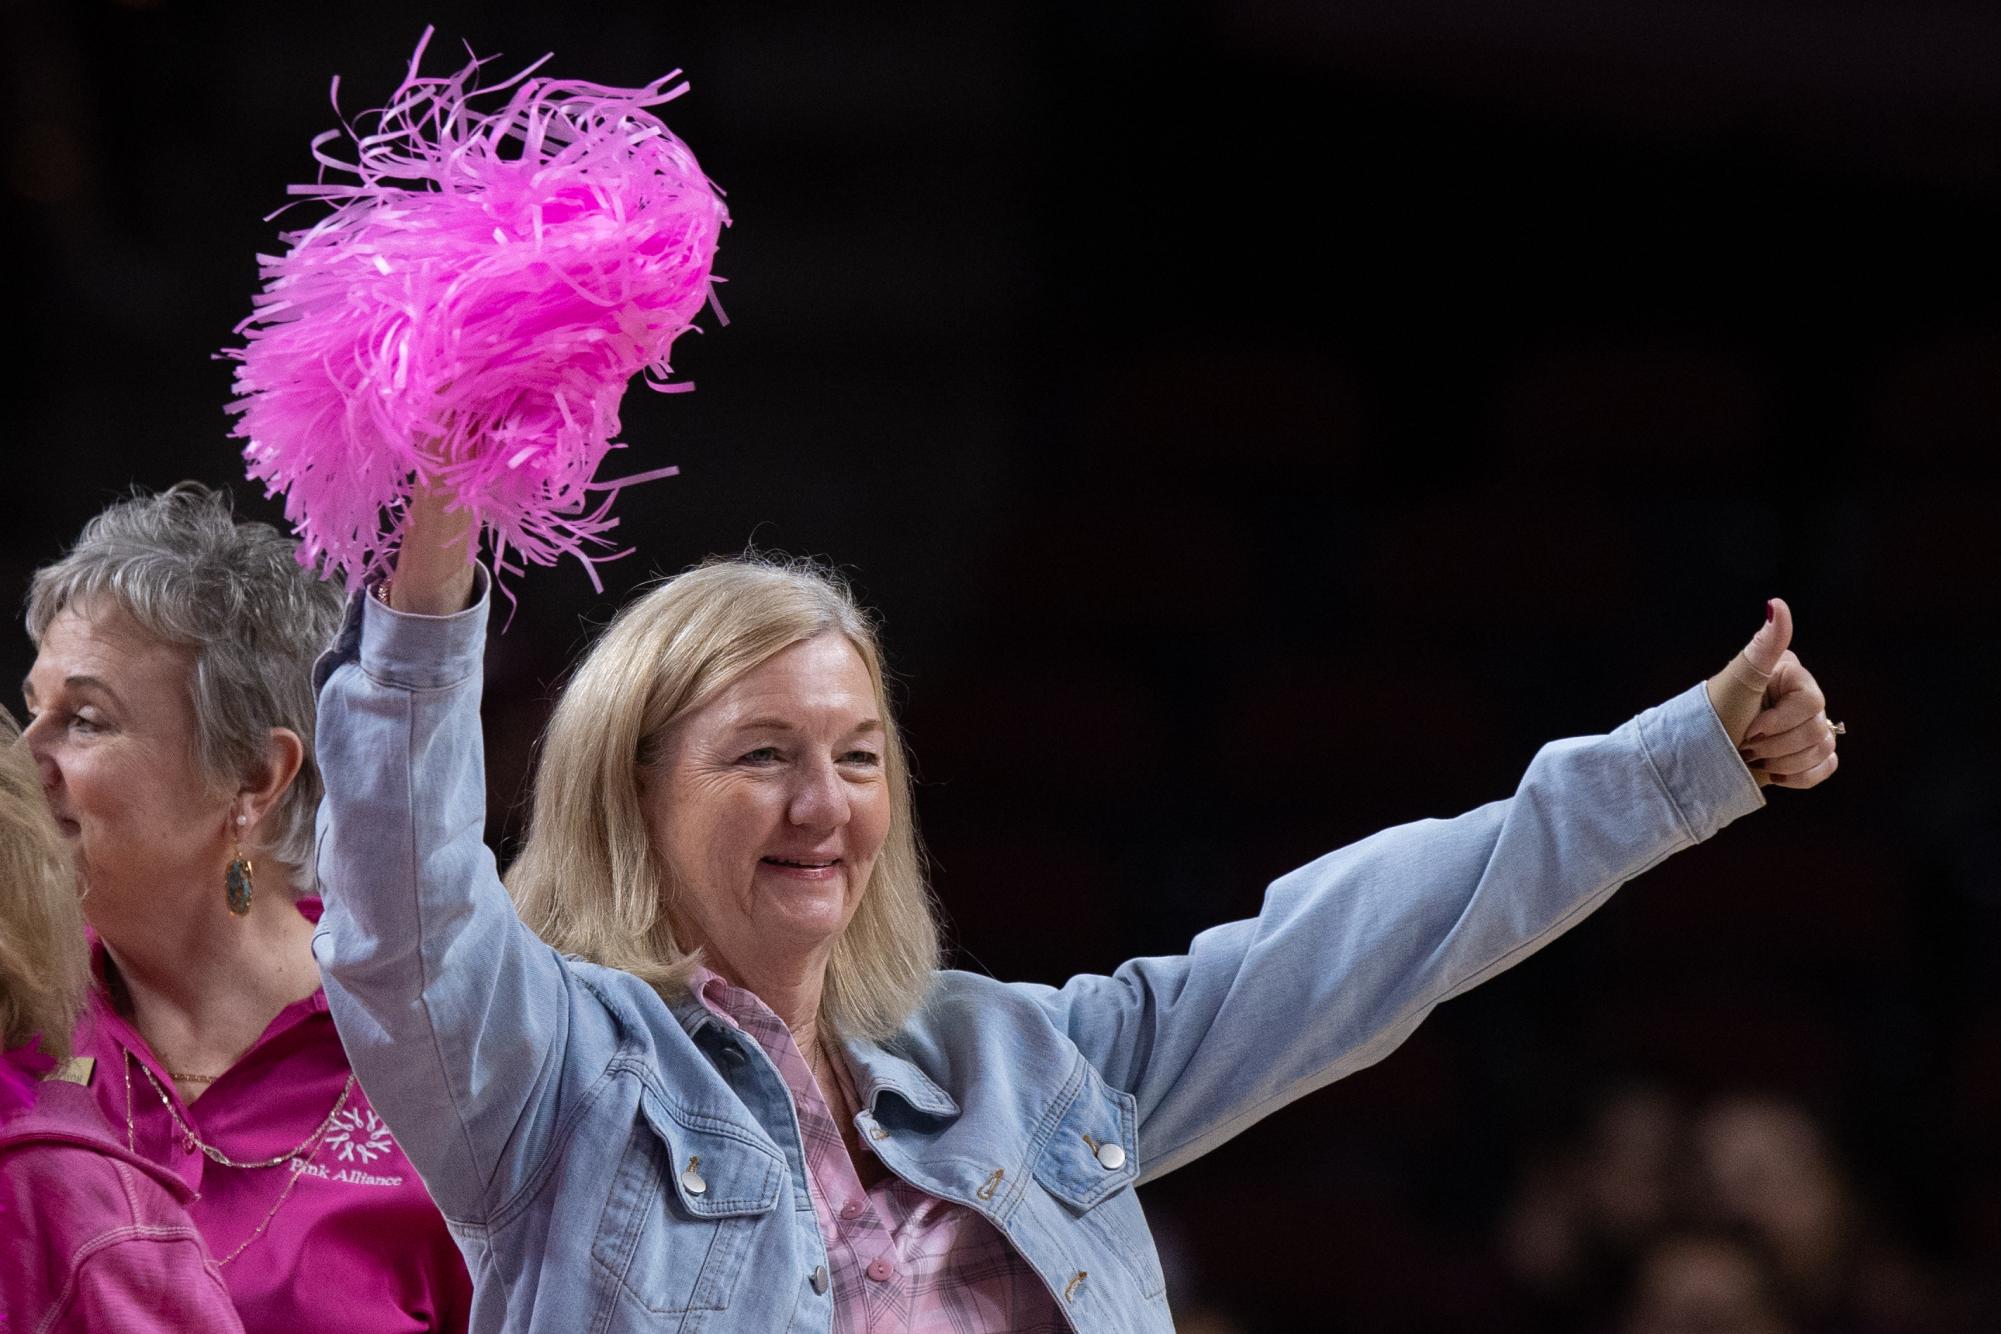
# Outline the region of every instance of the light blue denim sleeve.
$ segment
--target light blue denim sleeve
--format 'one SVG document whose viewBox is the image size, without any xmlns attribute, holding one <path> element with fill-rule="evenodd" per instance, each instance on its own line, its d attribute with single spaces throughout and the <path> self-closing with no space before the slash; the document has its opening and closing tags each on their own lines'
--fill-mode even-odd
<svg viewBox="0 0 2001 1334">
<path fill-rule="evenodd" d="M 545 1148 L 561 1087 L 557 1067 L 572 1017 L 561 959 L 519 921 L 484 841 L 485 777 L 479 709 L 489 582 L 481 570 L 477 605 L 453 616 L 400 615 L 367 595 L 351 608 L 339 642 L 318 664 L 317 752 L 327 788 L 319 814 L 319 873 L 326 907 L 313 941 L 330 1009 L 356 1074 L 448 1216 L 482 1219 Z"/>
<path fill-rule="evenodd" d="M 1027 986 L 1108 1082 L 1136 1097 L 1143 1174 L 1156 1177 L 1200 1155 L 1296 1097 L 1380 1060 L 1405 1039 L 1435 1006 L 1520 961 L 1601 905 L 1619 885 L 1764 803 L 1699 685 L 1606 735 L 1554 742 L 1535 755 L 1514 795 L 1451 820 L 1426 820 L 1383 831 L 1285 875 L 1270 886 L 1259 916 L 1202 932 L 1183 956 L 1133 959 L 1110 976 L 1082 975 L 1057 988 Z"/>
</svg>

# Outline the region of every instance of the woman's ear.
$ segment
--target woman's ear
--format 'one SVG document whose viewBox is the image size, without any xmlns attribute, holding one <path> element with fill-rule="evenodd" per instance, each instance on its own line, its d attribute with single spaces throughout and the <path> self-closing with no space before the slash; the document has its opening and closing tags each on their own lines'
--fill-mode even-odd
<svg viewBox="0 0 2001 1334">
<path fill-rule="evenodd" d="M 274 727 L 269 731 L 262 756 L 258 764 L 244 776 L 233 808 L 248 815 L 248 826 L 255 827 L 282 799 L 301 769 L 305 753 L 304 744 L 297 733 L 288 728 Z"/>
</svg>

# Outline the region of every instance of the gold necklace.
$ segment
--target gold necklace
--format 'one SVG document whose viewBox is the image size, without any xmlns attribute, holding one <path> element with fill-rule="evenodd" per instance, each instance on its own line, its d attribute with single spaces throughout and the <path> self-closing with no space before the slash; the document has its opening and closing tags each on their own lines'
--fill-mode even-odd
<svg viewBox="0 0 2001 1334">
<path fill-rule="evenodd" d="M 298 1180 L 304 1174 L 312 1155 L 308 1155 L 307 1159 L 296 1164 L 284 1188 L 277 1199 L 250 1235 L 226 1256 L 217 1261 L 218 1269 L 228 1265 L 255 1241 L 263 1235 L 275 1214 L 290 1196 Z M 312 1152 L 316 1154 L 318 1146 L 316 1144 Z"/>
<path fill-rule="evenodd" d="M 835 1057 L 816 1040 L 810 1064 L 816 1086 L 821 1087 L 823 1100 L 827 1086 L 832 1085 L 833 1099 L 828 1106 L 828 1110 L 837 1128 L 846 1127 L 850 1107 L 850 1099 L 846 1076 L 835 1071 L 833 1064 Z"/>
<path fill-rule="evenodd" d="M 839 1124 L 848 1109 L 849 1100 L 846 1075 L 835 1067 L 836 1056 L 816 1039 L 814 1046 L 813 1071 L 816 1083 L 833 1086 L 836 1104 L 830 1108 Z"/>
<path fill-rule="evenodd" d="M 183 1119 L 148 1066 L 142 1061 L 138 1064 L 180 1133 L 186 1148 L 200 1150 L 206 1157 L 220 1165 L 238 1169 L 259 1169 L 277 1166 L 303 1153 L 329 1131 L 350 1097 L 357 1079 L 351 1072 L 340 1095 L 326 1118 L 294 1149 L 262 1161 L 241 1162 L 231 1158 L 215 1147 L 201 1140 Z M 125 1082 L 127 1096 L 128 1148 L 136 1153 L 136 1136 L 132 1113 L 130 1066 L 136 1058 L 126 1049 Z"/>
<path fill-rule="evenodd" d="M 184 1142 L 219 1164 L 237 1168 L 263 1168 L 275 1166 L 289 1159 L 294 1160 L 291 1174 L 277 1199 L 250 1234 L 227 1255 L 217 1261 L 217 1268 L 226 1266 L 263 1235 L 277 1212 L 288 1199 L 348 1101 L 356 1082 L 356 1076 L 351 1072 L 332 1110 L 314 1131 L 291 1152 L 261 1163 L 238 1163 L 199 1139 L 181 1118 L 148 1067 L 140 1061 L 140 1068 L 159 1095 L 170 1116 L 183 1135 Z M 128 1148 L 136 1154 L 136 1138 L 130 1069 L 134 1057 L 129 1049 L 125 1051 L 124 1078 L 127 1108 Z"/>
</svg>

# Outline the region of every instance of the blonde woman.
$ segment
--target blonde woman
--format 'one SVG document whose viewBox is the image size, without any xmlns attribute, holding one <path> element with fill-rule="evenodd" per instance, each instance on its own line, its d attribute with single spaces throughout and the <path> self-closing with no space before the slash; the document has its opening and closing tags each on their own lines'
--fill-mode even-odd
<svg viewBox="0 0 2001 1334">
<path fill-rule="evenodd" d="M 1204 1153 L 1285 1103 L 1388 1054 L 1436 1004 L 1521 959 L 1599 905 L 1621 882 L 1763 804 L 1741 744 L 1771 783 L 1810 788 L 1836 767 L 1819 689 L 1784 647 L 1791 625 L 1783 603 L 1725 671 L 1611 733 L 1544 747 L 1513 796 L 1456 819 L 1392 828 L 1274 882 L 1259 917 L 1205 931 L 1182 957 L 1143 959 L 1051 989 L 938 969 L 903 753 L 872 624 L 838 583 L 818 571 L 741 561 L 711 563 L 655 588 L 620 614 L 582 663 L 551 720 L 511 902 L 481 841 L 484 784 L 478 711 L 486 581 L 465 559 L 465 527 L 430 499 L 417 505 L 394 580 L 352 606 L 339 646 L 321 666 L 322 865 L 329 907 L 315 940 L 335 1016 L 366 1087 L 432 1185 L 474 1267 L 477 1330 L 1169 1331 L 1162 1271 L 1133 1187 Z"/>
<path fill-rule="evenodd" d="M 39 778 L 11 715 L 0 709 L 0 1221 L 0 1232 L 11 1238 L 0 1250 L 0 1331 L 60 1331 L 238 1331 L 242 1328 L 217 1268 L 184 1208 L 190 1194 L 178 1179 L 121 1146 L 82 1088 L 69 1077 L 69 1033 L 84 1000 L 86 975 L 81 913 L 69 851 L 42 799 Z"/>
</svg>

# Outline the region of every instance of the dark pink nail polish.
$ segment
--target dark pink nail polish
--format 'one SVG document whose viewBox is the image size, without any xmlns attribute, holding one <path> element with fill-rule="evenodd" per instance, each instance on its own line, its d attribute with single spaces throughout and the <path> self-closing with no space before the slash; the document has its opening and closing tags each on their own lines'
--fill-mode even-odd
<svg viewBox="0 0 2001 1334">
<path fill-rule="evenodd" d="M 1765 607 L 1765 618 L 1768 624 L 1774 619 L 1774 605 L 1772 600 L 1767 600 Z"/>
</svg>

